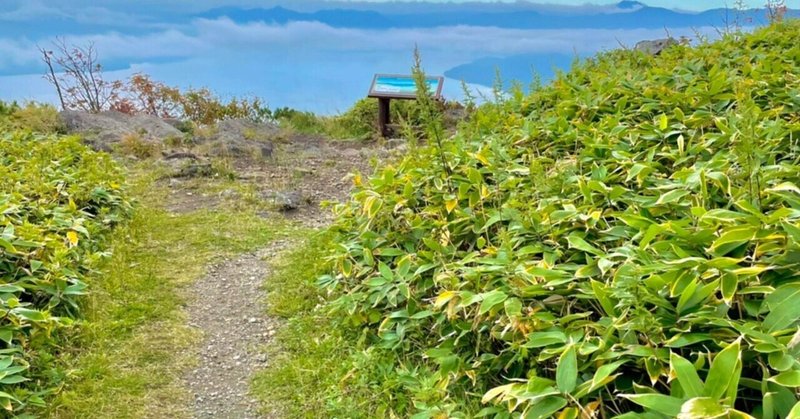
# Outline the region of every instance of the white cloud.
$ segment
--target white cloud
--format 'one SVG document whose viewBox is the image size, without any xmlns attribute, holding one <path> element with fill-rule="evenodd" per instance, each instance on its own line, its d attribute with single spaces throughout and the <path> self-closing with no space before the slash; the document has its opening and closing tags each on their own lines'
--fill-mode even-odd
<svg viewBox="0 0 800 419">
<path fill-rule="evenodd" d="M 252 48 L 264 51 L 283 51 L 290 53 L 323 49 L 330 51 L 408 51 L 416 44 L 425 49 L 464 54 L 501 55 L 538 52 L 589 53 L 605 48 L 618 46 L 618 41 L 627 42 L 666 37 L 664 29 L 607 30 L 603 29 L 585 29 L 531 30 L 488 27 L 456 26 L 422 29 L 403 29 L 369 30 L 334 28 L 318 22 L 296 22 L 285 25 L 272 25 L 261 22 L 242 24 L 224 18 L 215 20 L 196 20 L 194 25 L 198 32 L 197 38 L 205 44 L 230 48 Z M 673 34 L 692 34 L 690 29 L 671 29 Z"/>
<path fill-rule="evenodd" d="M 14 6 L 5 11 L 0 11 L 0 21 L 6 20 L 9 21 L 29 21 L 44 17 L 63 17 L 67 15 L 61 9 L 47 5 L 42 0 L 29 0 L 16 3 L 12 1 L 8 3 Z"/>
<path fill-rule="evenodd" d="M 10 69 L 16 66 L 22 66 L 34 62 L 38 59 L 38 52 L 34 43 L 28 40 L 22 40 L 16 41 L 8 39 L 4 39 L 0 38 L 0 70 Z"/>
<path fill-rule="evenodd" d="M 603 49 L 616 48 L 620 42 L 631 45 L 640 40 L 665 37 L 663 29 L 610 30 L 602 29 L 560 30 L 529 30 L 483 27 L 459 26 L 422 29 L 402 29 L 372 30 L 336 28 L 317 22 L 295 22 L 284 25 L 267 24 L 262 22 L 242 24 L 223 18 L 214 20 L 198 19 L 186 28 L 176 28 L 139 35 L 111 33 L 67 37 L 67 42 L 79 45 L 94 42 L 102 60 L 138 62 L 166 58 L 210 57 L 232 53 L 251 53 L 255 56 L 269 54 L 275 57 L 307 57 L 311 59 L 322 54 L 352 53 L 369 54 L 401 54 L 406 58 L 417 44 L 426 55 L 434 55 L 445 61 L 455 61 L 454 65 L 485 56 L 500 56 L 527 53 L 592 53 Z M 50 40 L 0 39 L 0 69 L 34 63 L 39 59 L 35 44 L 46 46 Z M 672 28 L 672 36 L 693 35 L 693 29 Z M 711 33 L 711 29 L 707 28 L 700 31 Z"/>
</svg>

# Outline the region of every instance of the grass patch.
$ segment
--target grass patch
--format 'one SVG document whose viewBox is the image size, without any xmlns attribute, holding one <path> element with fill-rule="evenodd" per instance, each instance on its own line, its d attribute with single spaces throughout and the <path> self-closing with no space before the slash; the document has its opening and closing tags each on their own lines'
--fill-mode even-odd
<svg viewBox="0 0 800 419">
<path fill-rule="evenodd" d="M 301 241 L 290 251 L 273 264 L 273 273 L 265 284 L 268 295 L 269 314 L 286 320 L 285 325 L 278 332 L 275 345 L 268 349 L 271 366 L 255 375 L 252 385 L 253 394 L 273 412 L 280 412 L 282 418 L 342 417 L 353 418 L 382 417 L 372 403 L 375 396 L 370 387 L 377 388 L 377 384 L 350 382 L 342 379 L 357 359 L 367 360 L 370 355 L 359 351 L 358 332 L 320 308 L 325 304 L 325 297 L 315 283 L 316 276 L 323 272 L 330 239 L 326 234 L 308 231 L 297 236 L 311 237 Z"/>
<path fill-rule="evenodd" d="M 169 213 L 162 208 L 169 190 L 155 182 L 154 170 L 144 166 L 133 169 L 132 194 L 141 202 L 130 225 L 116 232 L 113 241 L 113 255 L 90 285 L 92 291 L 86 301 L 86 322 L 81 329 L 78 351 L 67 361 L 72 371 L 65 388 L 51 412 L 52 416 L 62 418 L 84 417 L 105 418 L 177 417 L 188 416 L 189 396 L 181 384 L 181 376 L 193 362 L 190 349 L 197 341 L 199 335 L 187 326 L 183 308 L 182 288 L 205 273 L 206 266 L 218 258 L 254 250 L 269 243 L 283 227 L 282 223 L 260 218 L 249 208 L 222 208 L 216 211 L 205 209 L 178 215 Z"/>
</svg>

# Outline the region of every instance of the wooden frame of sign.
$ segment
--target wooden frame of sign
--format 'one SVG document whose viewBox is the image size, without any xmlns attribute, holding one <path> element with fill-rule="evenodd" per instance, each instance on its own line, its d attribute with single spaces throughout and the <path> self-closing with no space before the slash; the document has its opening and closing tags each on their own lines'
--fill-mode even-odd
<svg viewBox="0 0 800 419">
<path fill-rule="evenodd" d="M 391 125 L 390 106 L 391 99 L 408 100 L 413 100 L 417 99 L 417 95 L 416 82 L 413 76 L 407 75 L 385 74 L 376 74 L 373 79 L 369 92 L 368 97 L 378 99 L 379 107 L 378 124 L 382 136 L 386 138 L 389 134 Z M 435 99 L 441 99 L 441 95 L 444 81 L 444 77 L 426 77 L 427 84 Z"/>
</svg>

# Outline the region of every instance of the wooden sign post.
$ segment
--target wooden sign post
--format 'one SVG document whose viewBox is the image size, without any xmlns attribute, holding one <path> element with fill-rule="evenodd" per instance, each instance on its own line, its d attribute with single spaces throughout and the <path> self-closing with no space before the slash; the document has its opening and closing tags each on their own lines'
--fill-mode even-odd
<svg viewBox="0 0 800 419">
<path fill-rule="evenodd" d="M 409 100 L 413 100 L 417 99 L 417 92 L 416 83 L 413 76 L 405 75 L 376 74 L 373 79 L 369 92 L 368 97 L 377 98 L 379 106 L 378 123 L 382 137 L 387 137 L 390 132 L 391 123 L 390 106 L 392 99 Z M 435 99 L 440 99 L 444 81 L 444 77 L 430 77 L 425 79 L 429 90 Z"/>
</svg>

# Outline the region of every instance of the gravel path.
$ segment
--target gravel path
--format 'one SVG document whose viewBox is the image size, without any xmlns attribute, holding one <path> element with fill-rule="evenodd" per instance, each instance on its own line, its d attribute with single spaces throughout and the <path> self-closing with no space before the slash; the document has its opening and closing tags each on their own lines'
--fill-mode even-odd
<svg viewBox="0 0 800 419">
<path fill-rule="evenodd" d="M 265 315 L 263 281 L 269 276 L 269 266 L 265 258 L 274 256 L 289 245 L 289 241 L 279 241 L 255 253 L 242 255 L 209 267 L 208 273 L 189 288 L 187 309 L 189 324 L 203 332 L 203 341 L 194 354 L 199 361 L 197 367 L 185 376 L 186 386 L 193 396 L 193 417 L 199 419 L 271 419 L 281 416 L 275 413 L 261 414 L 259 403 L 249 395 L 252 374 L 267 367 L 267 360 L 263 346 L 269 344 L 279 324 Z M 311 228 L 329 224 L 331 211 L 320 209 L 319 203 L 326 200 L 341 201 L 348 197 L 352 182 L 347 176 L 354 171 L 370 173 L 370 158 L 386 158 L 391 151 L 381 146 L 373 147 L 357 143 L 335 143 L 316 137 L 295 136 L 290 143 L 278 145 L 273 159 L 268 165 L 243 162 L 236 170 L 241 181 L 257 184 L 261 195 L 292 192 L 302 197 L 305 202 L 294 211 L 283 213 L 286 217 Z M 189 212 L 218 205 L 223 200 L 186 187 L 193 179 L 171 179 L 170 186 L 171 192 L 167 207 L 174 212 Z"/>
<path fill-rule="evenodd" d="M 264 315 L 262 284 L 270 271 L 265 258 L 276 253 L 284 243 L 278 241 L 265 249 L 211 266 L 206 276 L 193 284 L 187 309 L 190 325 L 203 331 L 204 339 L 196 354 L 199 361 L 197 367 L 186 376 L 185 380 L 194 397 L 193 409 L 195 418 L 227 418 L 244 419 L 265 418 L 258 413 L 259 403 L 248 394 L 251 375 L 266 366 L 267 358 L 258 348 L 271 340 L 277 326 L 276 322 Z"/>
</svg>

